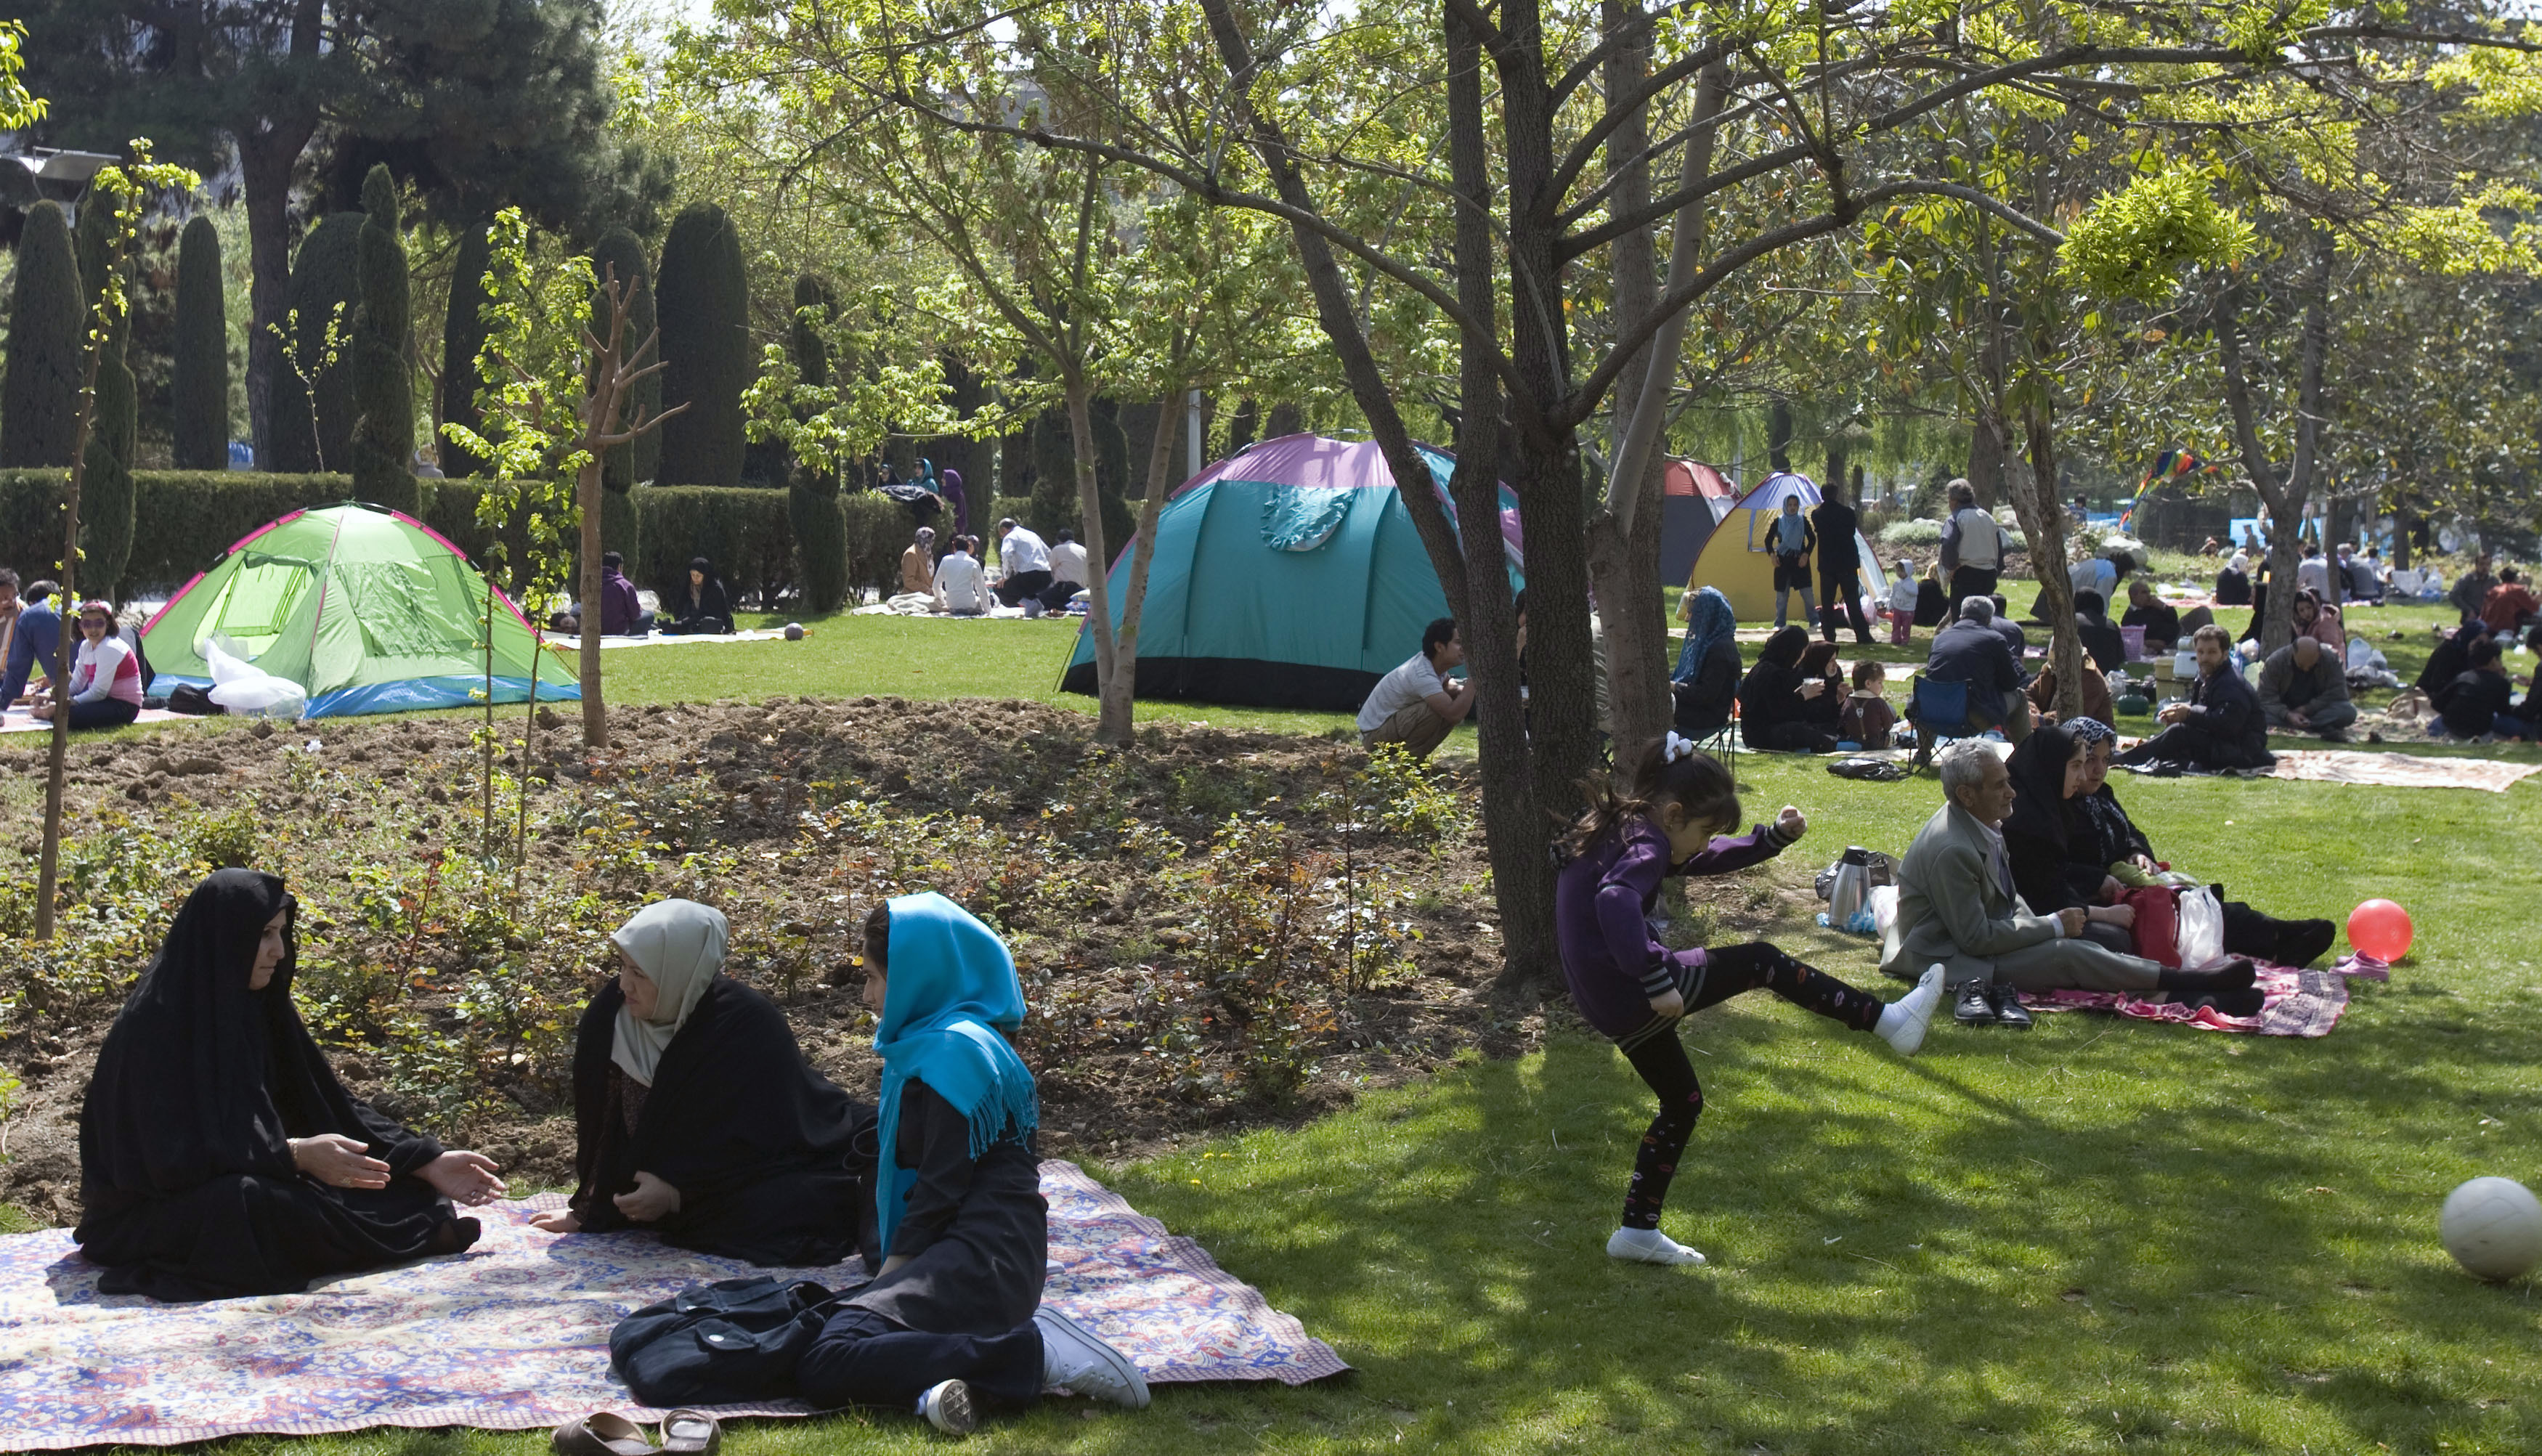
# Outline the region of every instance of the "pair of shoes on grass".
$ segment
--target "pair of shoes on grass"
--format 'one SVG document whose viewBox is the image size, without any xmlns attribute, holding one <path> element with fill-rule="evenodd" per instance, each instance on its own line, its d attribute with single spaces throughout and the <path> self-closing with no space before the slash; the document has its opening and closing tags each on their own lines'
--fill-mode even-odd
<svg viewBox="0 0 2542 1456">
<path fill-rule="evenodd" d="M 2021 1005 L 2018 992 L 2009 986 L 1999 986 L 1987 982 L 1972 980 L 1963 983 L 1956 996 L 1953 1018 L 1964 1027 L 2001 1026 L 2026 1031 L 2035 1023 L 2032 1014 Z"/>
<path fill-rule="evenodd" d="M 659 1425 L 660 1445 L 647 1440 L 643 1428 L 612 1412 L 600 1412 L 560 1425 L 552 1435 L 552 1450 L 558 1456 L 711 1456 L 719 1449 L 720 1425 L 712 1416 L 687 1408 L 669 1412 Z"/>
<path fill-rule="evenodd" d="M 1150 1390 L 1141 1372 L 1120 1350 L 1064 1314 L 1045 1306 L 1035 1312 L 1034 1323 L 1041 1333 L 1044 1348 L 1042 1387 L 1046 1391 L 1063 1389 L 1132 1410 L 1146 1409 L 1150 1402 Z M 958 1379 L 941 1382 L 923 1393 L 917 1413 L 939 1432 L 960 1437 L 977 1429 L 979 1412 L 967 1382 Z"/>
</svg>

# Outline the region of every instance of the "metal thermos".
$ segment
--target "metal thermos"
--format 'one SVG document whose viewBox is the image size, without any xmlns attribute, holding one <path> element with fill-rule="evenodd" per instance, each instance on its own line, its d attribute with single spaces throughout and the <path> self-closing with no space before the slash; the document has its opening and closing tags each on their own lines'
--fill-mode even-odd
<svg viewBox="0 0 2542 1456">
<path fill-rule="evenodd" d="M 1829 924 L 1839 927 L 1845 926 L 1863 908 L 1871 881 L 1872 852 L 1861 846 L 1847 846 L 1835 867 L 1829 897 Z"/>
</svg>

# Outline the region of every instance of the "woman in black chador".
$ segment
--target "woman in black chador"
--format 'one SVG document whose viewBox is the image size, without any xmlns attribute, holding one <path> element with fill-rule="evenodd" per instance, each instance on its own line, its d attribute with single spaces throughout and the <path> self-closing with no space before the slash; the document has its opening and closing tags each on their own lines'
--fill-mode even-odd
<svg viewBox="0 0 2542 1456">
<path fill-rule="evenodd" d="M 301 1291 L 315 1278 L 466 1250 L 482 1232 L 478 1219 L 457 1217 L 450 1201 L 483 1205 L 504 1190 L 491 1161 L 403 1129 L 348 1094 L 310 1038 L 290 998 L 296 963 L 295 905 L 278 876 L 226 868 L 193 890 L 105 1041 L 81 1115 L 82 1221 L 73 1234 L 87 1259 L 106 1267 L 99 1289 L 182 1301 Z"/>
<path fill-rule="evenodd" d="M 720 974 L 728 934 L 725 916 L 711 908 L 682 899 L 646 906 L 612 936 L 621 956 L 621 977 L 596 994 L 578 1026 L 574 1069 L 578 1187 L 566 1209 L 535 1217 L 534 1225 L 556 1234 L 648 1228 L 676 1246 L 764 1265 L 810 1267 L 835 1263 L 856 1247 L 860 1212 L 870 1201 L 860 1169 L 873 1166 L 871 1138 L 860 1160 L 856 1134 L 870 1128 L 871 1113 L 810 1067 L 780 1009 L 768 997 Z"/>
</svg>

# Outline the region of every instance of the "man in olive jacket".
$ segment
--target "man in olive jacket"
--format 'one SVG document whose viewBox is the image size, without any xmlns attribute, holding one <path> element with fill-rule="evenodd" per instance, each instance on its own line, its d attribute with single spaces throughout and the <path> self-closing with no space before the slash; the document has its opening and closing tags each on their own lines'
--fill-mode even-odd
<svg viewBox="0 0 2542 1456">
<path fill-rule="evenodd" d="M 2018 1001 L 2018 991 L 2073 988 L 2146 995 L 2184 976 L 2150 960 L 2119 954 L 2080 936 L 2086 916 L 2079 907 L 2045 915 L 2033 913 L 2015 891 L 1998 827 L 2012 808 L 2014 793 L 2005 764 L 1984 741 L 1965 740 L 1946 748 L 1936 759 L 1947 800 L 1916 836 L 1899 868 L 1897 913 L 1884 940 L 1881 969 L 1909 980 L 1938 963 L 1955 994 L 1955 1017 L 1963 1024 L 2028 1026 L 2031 1020 Z M 2247 988 L 2254 979 L 2245 962 L 2237 980 Z"/>
</svg>

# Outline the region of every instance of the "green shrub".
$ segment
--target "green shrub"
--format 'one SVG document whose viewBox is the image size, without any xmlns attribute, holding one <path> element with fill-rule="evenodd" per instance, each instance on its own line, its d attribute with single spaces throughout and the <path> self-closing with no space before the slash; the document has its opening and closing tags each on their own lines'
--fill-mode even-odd
<svg viewBox="0 0 2542 1456">
<path fill-rule="evenodd" d="M 486 299 L 483 283 L 491 258 L 487 224 L 481 220 L 461 226 L 445 324 L 441 385 L 440 422 L 461 424 L 473 431 L 482 430 L 483 420 L 476 401 L 481 383 L 476 363 L 488 331 L 480 312 Z M 439 437 L 437 458 L 445 474 L 454 478 L 474 476 L 486 471 L 489 464 L 444 436 Z"/>
<path fill-rule="evenodd" d="M 656 484 L 667 486 L 735 486 L 740 480 L 745 445 L 742 396 L 755 373 L 749 329 L 747 279 L 737 231 L 723 210 L 710 202 L 686 208 L 674 221 L 664 244 L 654 292 L 662 338 L 664 409 L 686 402 L 687 410 L 663 422 Z"/>
<path fill-rule="evenodd" d="M 0 383 L 0 469 L 66 467 L 72 455 L 77 399 L 84 370 L 84 323 L 86 312 L 67 214 L 57 202 L 43 201 L 28 210 L 18 251 L 4 383 Z"/>
<path fill-rule="evenodd" d="M 134 529 L 132 465 L 137 436 L 137 390 L 126 356 L 129 332 L 129 312 L 112 321 L 99 364 L 83 480 L 80 529 L 81 560 L 77 583 L 81 595 L 113 599 L 130 553 Z M 98 326 L 99 290 L 115 271 L 113 252 L 118 221 L 113 207 L 96 204 L 83 210 L 75 242 L 89 328 Z"/>
<path fill-rule="evenodd" d="M 794 543 L 784 492 L 735 487 L 642 487 L 634 493 L 643 521 L 641 558 L 629 573 L 639 585 L 657 591 L 666 601 L 685 593 L 689 560 L 703 555 L 712 563 L 736 609 L 743 598 L 792 583 Z"/>
<path fill-rule="evenodd" d="M 914 524 L 906 506 L 873 490 L 843 493 L 838 500 L 846 556 L 847 582 L 853 587 L 874 587 L 887 596 L 898 591 L 900 557 L 914 537 Z M 939 546 L 950 533 L 950 524 L 938 524 Z"/>
<path fill-rule="evenodd" d="M 815 614 L 834 613 L 844 601 L 850 584 L 848 551 L 839 504 L 838 471 L 819 472 L 799 462 L 789 473 L 788 512 L 797 547 L 803 611 Z M 808 273 L 797 276 L 793 294 L 795 317 L 788 335 L 799 382 L 810 389 L 827 387 L 831 377 L 827 345 L 820 331 L 803 317 L 808 312 L 827 317 L 831 307 L 828 291 L 819 279 Z"/>
<path fill-rule="evenodd" d="M 386 165 L 373 166 L 363 184 L 364 221 L 358 235 L 356 266 L 361 300 L 352 323 L 349 355 L 349 391 L 355 416 L 349 462 L 357 498 L 411 514 L 420 508 L 420 495 L 411 466 L 414 449 L 412 382 L 408 357 L 411 332 L 410 281 L 395 182 Z"/>
<path fill-rule="evenodd" d="M 178 273 L 172 381 L 174 457 L 179 470 L 220 471 L 226 468 L 229 437 L 229 367 L 225 289 L 218 230 L 207 216 L 196 216 L 183 230 Z"/>
<path fill-rule="evenodd" d="M 292 347 L 300 371 L 309 377 L 312 387 L 307 389 L 288 366 L 278 373 L 273 385 L 271 456 L 280 473 L 342 472 L 351 465 L 352 405 L 346 349 L 340 349 L 333 366 L 324 365 L 328 328 L 333 322 L 339 339 L 349 338 L 358 298 L 358 238 L 366 216 L 358 212 L 332 213 L 307 235 L 294 258 L 288 300 L 298 322 L 291 331 Z"/>
</svg>

